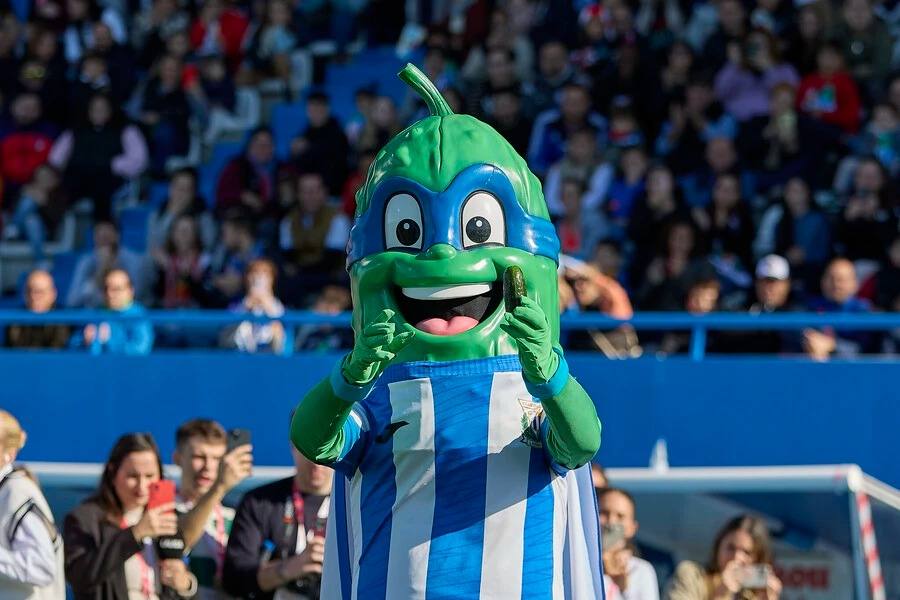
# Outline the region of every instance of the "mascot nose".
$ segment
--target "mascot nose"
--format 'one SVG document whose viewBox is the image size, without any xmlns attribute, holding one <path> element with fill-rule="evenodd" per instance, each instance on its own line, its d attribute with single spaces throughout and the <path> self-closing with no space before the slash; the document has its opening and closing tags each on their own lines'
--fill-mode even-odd
<svg viewBox="0 0 900 600">
<path fill-rule="evenodd" d="M 449 244 L 440 243 L 432 246 L 425 252 L 425 258 L 431 260 L 449 259 L 455 257 L 457 253 L 457 250 Z"/>
</svg>

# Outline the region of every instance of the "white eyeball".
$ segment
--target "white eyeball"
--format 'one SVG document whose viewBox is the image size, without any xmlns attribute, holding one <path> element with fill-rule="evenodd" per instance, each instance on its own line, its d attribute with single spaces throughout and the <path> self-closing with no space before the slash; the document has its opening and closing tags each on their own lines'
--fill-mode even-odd
<svg viewBox="0 0 900 600">
<path fill-rule="evenodd" d="M 498 199 L 488 192 L 480 191 L 468 198 L 463 206 L 461 223 L 464 248 L 486 245 L 505 245 L 506 241 L 505 230 L 505 219 L 502 205 Z"/>
<path fill-rule="evenodd" d="M 384 224 L 385 241 L 387 250 L 396 249 L 421 249 L 423 244 L 423 222 L 421 209 L 417 200 L 411 195 L 407 193 L 397 193 L 388 200 L 385 211 Z"/>
</svg>

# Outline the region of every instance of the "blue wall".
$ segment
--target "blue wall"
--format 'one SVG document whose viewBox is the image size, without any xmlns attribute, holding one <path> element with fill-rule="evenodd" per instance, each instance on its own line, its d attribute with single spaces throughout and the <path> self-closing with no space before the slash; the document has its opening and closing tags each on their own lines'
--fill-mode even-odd
<svg viewBox="0 0 900 600">
<path fill-rule="evenodd" d="M 569 353 L 570 368 L 595 399 L 603 424 L 603 445 L 598 458 L 607 466 L 646 466 L 656 438 L 665 437 L 672 466 L 857 463 L 873 475 L 900 488 L 900 461 L 896 460 L 900 425 L 899 362 L 820 363 L 782 359 L 708 359 L 697 363 L 684 359 L 615 361 Z M 156 436 L 166 459 L 171 455 L 175 426 L 189 417 L 208 416 L 219 419 L 225 426 L 251 428 L 258 464 L 289 464 L 287 429 L 290 410 L 308 388 L 327 374 L 337 357 L 324 355 L 284 357 L 206 353 L 156 353 L 148 357 L 91 356 L 67 353 L 0 353 L 0 406 L 16 414 L 30 435 L 22 461 L 103 461 L 116 435 L 126 431 L 150 431 Z"/>
</svg>

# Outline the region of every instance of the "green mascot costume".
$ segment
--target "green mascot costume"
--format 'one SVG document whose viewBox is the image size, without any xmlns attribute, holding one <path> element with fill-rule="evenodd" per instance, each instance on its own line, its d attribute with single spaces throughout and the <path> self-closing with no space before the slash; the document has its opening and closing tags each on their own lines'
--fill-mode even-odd
<svg viewBox="0 0 900 600">
<path fill-rule="evenodd" d="M 557 266 L 559 246 L 538 181 L 524 161 L 495 130 L 471 116 L 454 114 L 430 80 L 410 64 L 399 75 L 424 98 L 431 114 L 398 134 L 378 154 L 359 193 L 347 260 L 353 288 L 355 347 L 299 404 L 292 423 L 292 442 L 307 458 L 337 470 L 327 533 L 322 598 L 338 600 L 489 599 L 594 599 L 603 597 L 597 511 L 587 463 L 600 447 L 600 424 L 593 402 L 569 372 L 559 341 Z"/>
</svg>

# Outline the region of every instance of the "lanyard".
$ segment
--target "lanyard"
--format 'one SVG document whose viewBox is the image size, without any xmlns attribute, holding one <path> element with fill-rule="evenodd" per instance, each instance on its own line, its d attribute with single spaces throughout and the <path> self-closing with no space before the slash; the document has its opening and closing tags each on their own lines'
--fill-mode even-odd
<svg viewBox="0 0 900 600">
<path fill-rule="evenodd" d="M 292 499 L 294 511 L 294 520 L 297 525 L 303 524 L 305 529 L 305 515 L 304 510 L 305 506 L 305 502 L 295 481 L 292 486 Z"/>
<path fill-rule="evenodd" d="M 141 575 L 141 593 L 144 598 L 151 599 L 151 569 L 145 556 L 144 555 L 148 545 L 142 541 L 142 547 L 140 551 L 134 555 L 138 558 L 138 563 Z M 120 522 L 120 526 L 123 530 L 129 527 L 123 515 Z"/>
</svg>

